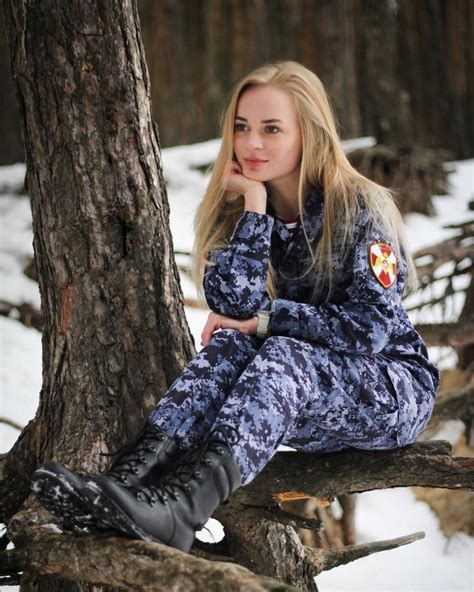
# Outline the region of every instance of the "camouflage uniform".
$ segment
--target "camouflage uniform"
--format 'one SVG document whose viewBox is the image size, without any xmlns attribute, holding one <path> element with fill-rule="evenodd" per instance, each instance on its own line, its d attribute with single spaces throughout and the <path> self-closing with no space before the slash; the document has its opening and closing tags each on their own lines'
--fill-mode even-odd
<svg viewBox="0 0 474 592">
<path fill-rule="evenodd" d="M 245 485 L 259 473 L 281 444 L 306 452 L 329 452 L 347 448 L 370 449 L 390 449 L 412 443 L 431 418 L 440 373 L 429 361 L 425 345 L 413 327 L 401 302 L 407 267 L 403 256 L 396 269 L 396 280 L 389 288 L 382 285 L 370 265 L 370 246 L 376 243 L 390 244 L 382 230 L 369 223 L 366 213 L 362 208 L 356 222 L 349 258 L 343 261 L 335 247 L 333 273 L 334 289 L 329 302 L 324 302 L 324 290 L 319 302 L 309 304 L 314 280 L 313 271 L 303 278 L 297 278 L 307 267 L 309 254 L 302 226 L 292 237 L 269 203 L 266 214 L 247 211 L 242 213 L 226 248 L 213 251 L 210 258 L 217 266 L 207 268 L 204 280 L 206 299 L 211 310 L 238 319 L 251 318 L 259 308 L 271 310 L 268 337 L 264 340 L 230 329 L 219 330 L 181 373 L 150 415 L 150 420 L 186 446 L 199 442 L 216 426 L 230 426 L 229 433 L 239 433 L 233 449 Z M 304 204 L 304 228 L 313 248 L 321 235 L 324 200 L 322 191 L 314 187 L 308 194 Z M 269 259 L 277 274 L 278 298 L 272 300 L 265 289 Z"/>
</svg>

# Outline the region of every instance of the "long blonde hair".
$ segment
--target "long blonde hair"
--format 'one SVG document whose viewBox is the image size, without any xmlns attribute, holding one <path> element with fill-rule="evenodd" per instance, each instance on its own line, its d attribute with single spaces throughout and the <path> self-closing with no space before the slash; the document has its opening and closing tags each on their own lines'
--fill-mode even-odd
<svg viewBox="0 0 474 592">
<path fill-rule="evenodd" d="M 316 301 L 323 290 L 323 284 L 326 280 L 327 300 L 331 294 L 333 259 L 333 238 L 338 227 L 338 250 L 344 258 L 349 248 L 356 217 L 361 206 L 367 211 L 369 218 L 385 229 L 387 239 L 391 240 L 399 257 L 401 247 L 408 263 L 407 292 L 417 286 L 416 270 L 408 248 L 402 217 L 394 201 L 395 192 L 372 181 L 355 170 L 344 153 L 336 127 L 335 117 L 325 89 L 320 79 L 312 72 L 299 63 L 292 61 L 272 61 L 252 71 L 234 87 L 227 106 L 221 116 L 222 141 L 217 158 L 210 170 L 211 177 L 203 198 L 197 209 L 194 221 L 195 237 L 191 262 L 191 275 L 197 286 L 199 298 L 204 299 L 203 276 L 212 250 L 226 247 L 238 219 L 244 210 L 244 197 L 224 189 L 226 163 L 233 159 L 233 141 L 236 110 L 240 96 L 251 87 L 259 85 L 269 85 L 286 90 L 292 95 L 302 138 L 302 156 L 297 198 L 300 212 L 303 217 L 303 199 L 311 186 L 322 187 L 324 192 L 324 210 L 321 236 L 313 252 L 303 224 L 304 233 L 312 261 L 302 278 L 315 268 L 315 280 L 312 301 Z M 271 298 L 278 298 L 273 266 L 269 260 L 267 291 Z"/>
</svg>

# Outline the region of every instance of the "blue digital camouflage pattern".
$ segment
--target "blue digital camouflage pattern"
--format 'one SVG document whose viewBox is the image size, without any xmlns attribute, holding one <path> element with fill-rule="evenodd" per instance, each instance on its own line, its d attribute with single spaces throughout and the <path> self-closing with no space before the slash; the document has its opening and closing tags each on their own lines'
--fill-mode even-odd
<svg viewBox="0 0 474 592">
<path fill-rule="evenodd" d="M 241 215 L 226 248 L 213 251 L 210 259 L 217 264 L 207 268 L 204 280 L 206 300 L 213 311 L 239 319 L 250 318 L 261 308 L 270 310 L 269 336 L 264 340 L 229 329 L 218 331 L 180 374 L 151 414 L 150 419 L 185 446 L 200 442 L 213 427 L 225 425 L 234 427 L 241 438 L 233 447 L 242 475 L 242 485 L 250 482 L 272 457 L 281 443 L 306 452 L 329 452 L 351 447 L 362 449 L 390 449 L 412 443 L 431 418 L 440 373 L 429 361 L 425 345 L 411 323 L 401 302 L 407 267 L 404 257 L 398 262 L 397 281 L 389 288 L 384 288 L 373 273 L 369 260 L 369 246 L 376 242 L 390 243 L 382 230 L 369 223 L 365 211 L 361 210 L 355 229 L 349 258 L 343 261 L 335 248 L 333 272 L 334 289 L 327 303 L 322 292 L 320 303 L 309 304 L 314 283 L 313 273 L 297 279 L 307 267 L 309 255 L 302 227 L 291 235 L 268 202 L 266 214 L 247 211 Z M 304 226 L 313 249 L 321 234 L 324 199 L 321 190 L 313 188 L 304 203 Z M 278 298 L 272 300 L 265 289 L 269 259 L 277 274 Z"/>
</svg>

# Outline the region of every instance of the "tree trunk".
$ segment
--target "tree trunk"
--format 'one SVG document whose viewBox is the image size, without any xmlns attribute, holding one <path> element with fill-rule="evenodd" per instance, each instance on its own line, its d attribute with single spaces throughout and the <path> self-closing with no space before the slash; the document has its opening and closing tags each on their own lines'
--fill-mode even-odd
<svg viewBox="0 0 474 592">
<path fill-rule="evenodd" d="M 0 79 L 2 89 L 0 93 L 0 137 L 2 140 L 0 143 L 0 165 L 6 165 L 24 161 L 24 154 L 21 141 L 20 126 L 14 88 L 10 73 L 10 67 L 6 35 L 0 34 Z M 0 9 L 0 30 L 2 33 L 5 29 L 3 13 Z"/>
<path fill-rule="evenodd" d="M 377 0 L 357 0 L 356 23 L 357 34 L 356 43 L 358 76 L 360 96 L 360 107 L 367 130 L 371 130 L 379 144 L 393 144 L 400 147 L 409 147 L 413 145 L 414 139 L 412 132 L 411 112 L 406 101 L 408 94 L 401 91 L 398 68 L 398 22 L 394 3 Z"/>
<path fill-rule="evenodd" d="M 28 494 L 31 473 L 43 459 L 56 459 L 74 468 L 89 470 L 104 469 L 100 456 L 129 440 L 145 416 L 195 352 L 184 312 L 183 301 L 169 227 L 169 208 L 163 180 L 159 139 L 150 112 L 150 84 L 141 41 L 136 2 L 127 3 L 104 1 L 99 3 L 4 0 L 5 19 L 27 163 L 27 185 L 31 197 L 35 251 L 43 313 L 43 381 L 39 406 L 35 419 L 26 427 L 7 460 L 6 475 L 1 494 L 4 519 L 11 516 Z M 26 589 L 53 589 L 39 580 Z M 77 590 L 75 586 L 60 585 L 61 590 Z"/>
<path fill-rule="evenodd" d="M 416 143 L 431 148 L 442 147 L 452 151 L 456 159 L 472 157 L 474 145 L 474 82 L 471 74 L 474 68 L 473 34 L 474 6 L 472 0 L 398 0 L 399 44 L 399 80 L 406 92 L 412 115 L 412 133 Z"/>
</svg>

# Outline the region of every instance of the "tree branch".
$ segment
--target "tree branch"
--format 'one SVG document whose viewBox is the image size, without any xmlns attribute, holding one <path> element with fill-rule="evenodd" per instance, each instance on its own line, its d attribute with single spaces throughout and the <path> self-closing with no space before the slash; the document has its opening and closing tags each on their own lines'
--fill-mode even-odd
<svg viewBox="0 0 474 592">
<path fill-rule="evenodd" d="M 429 346 L 443 346 L 462 347 L 474 343 L 474 318 L 461 321 L 450 323 L 417 324 L 415 327 L 425 342 Z"/>
<path fill-rule="evenodd" d="M 9 525 L 9 532 L 17 547 L 15 551 L 15 565 L 27 571 L 33 570 L 37 574 L 57 576 L 65 580 L 82 581 L 98 585 L 105 585 L 128 590 L 201 592 L 204 588 L 210 592 L 220 592 L 224 590 L 231 592 L 261 592 L 266 591 L 297 592 L 295 588 L 270 578 L 258 576 L 243 567 L 227 562 L 211 562 L 160 544 L 106 536 L 80 536 L 57 532 L 57 526 L 51 523 L 49 515 L 34 503 L 32 507 L 17 514 Z"/>
<path fill-rule="evenodd" d="M 340 549 L 317 549 L 305 546 L 304 549 L 305 555 L 305 559 L 313 568 L 316 573 L 320 573 L 341 565 L 346 564 L 371 554 L 396 548 L 416 541 L 425 538 L 425 532 L 417 532 L 412 534 L 396 538 L 369 543 L 347 546 Z"/>
<path fill-rule="evenodd" d="M 267 508 L 277 505 L 271 494 L 285 492 L 297 492 L 303 496 L 312 497 L 316 495 L 324 499 L 332 499 L 337 495 L 394 487 L 417 486 L 456 489 L 474 489 L 474 457 L 451 457 L 452 446 L 448 441 L 434 440 L 426 442 L 419 442 L 392 450 L 377 450 L 373 451 L 350 449 L 332 453 L 317 454 L 286 451 L 278 452 L 254 481 L 236 491 L 234 495 L 242 504 L 250 506 L 261 506 Z"/>
</svg>

